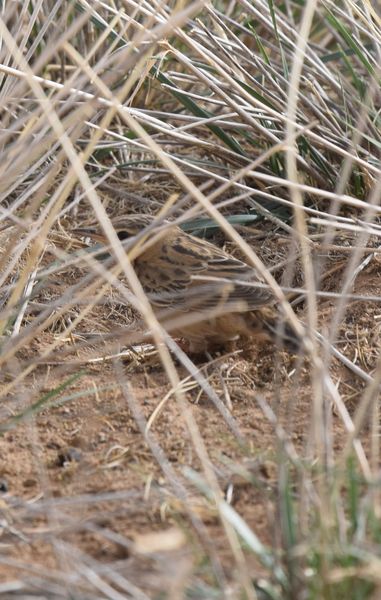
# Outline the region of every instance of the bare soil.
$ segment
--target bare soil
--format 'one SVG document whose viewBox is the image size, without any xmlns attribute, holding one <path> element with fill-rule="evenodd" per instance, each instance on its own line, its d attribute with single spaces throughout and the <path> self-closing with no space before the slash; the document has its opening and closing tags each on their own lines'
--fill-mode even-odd
<svg viewBox="0 0 381 600">
<path fill-rule="evenodd" d="M 97 307 L 90 319 L 58 348 L 70 350 L 69 357 L 61 362 L 38 365 L 19 389 L 18 405 L 10 398 L 4 413 L 7 418 L 22 410 L 22 388 L 27 402 L 36 401 L 65 382 L 75 372 L 79 378 L 50 400 L 47 408 L 6 432 L 0 439 L 0 482 L 3 492 L 1 500 L 0 581 L 17 581 L 41 590 L 41 579 L 68 588 L 79 580 L 86 581 L 85 567 L 94 568 L 102 575 L 102 565 L 109 566 L 126 580 L 152 594 L 166 589 L 175 597 L 184 582 L 193 575 L 208 583 L 205 557 L 216 551 L 228 580 L 234 561 L 214 506 L 192 482 L 186 469 L 200 470 L 200 460 L 185 424 L 181 406 L 175 398 L 157 355 L 129 355 L 115 363 L 112 359 L 89 363 L 86 349 L 73 352 L 73 343 L 81 339 L 81 329 L 102 332 L 112 331 L 118 323 L 126 319 L 122 309 L 110 317 L 109 307 Z M 277 350 L 271 344 L 253 345 L 229 354 L 215 357 L 211 365 L 197 364 L 214 388 L 234 423 L 234 429 L 196 383 L 191 390 L 184 387 L 187 404 L 198 427 L 218 480 L 228 500 L 264 544 L 281 547 L 277 503 L 279 438 L 266 408 L 271 409 L 294 447 L 307 460 L 311 451 L 311 394 L 309 365 L 296 357 Z M 369 374 L 379 354 L 380 306 L 374 302 L 354 301 L 348 306 L 336 346 Z M 332 366 L 333 376 L 352 415 L 364 383 L 335 359 Z M 353 293 L 381 296 L 380 265 L 373 260 L 357 278 Z M 20 354 L 24 361 L 40 356 L 57 334 L 55 329 L 44 333 Z M 340 450 L 346 431 L 340 417 L 333 408 L 334 451 Z M 330 316 L 336 300 L 327 299 L 320 302 L 319 316 L 323 324 Z M 146 437 L 141 430 L 160 402 L 168 397 Z M 338 289 L 336 274 L 324 283 L 326 288 Z M 93 356 L 108 353 L 101 344 L 92 348 Z M 184 367 L 177 364 L 180 379 L 189 377 Z M 259 565 L 253 562 L 253 579 L 261 573 Z M 146 551 L 158 542 L 154 555 Z M 190 512 L 197 524 L 192 528 Z M 68 369 L 69 361 L 78 363 Z M 176 559 L 177 568 L 169 566 Z"/>
</svg>

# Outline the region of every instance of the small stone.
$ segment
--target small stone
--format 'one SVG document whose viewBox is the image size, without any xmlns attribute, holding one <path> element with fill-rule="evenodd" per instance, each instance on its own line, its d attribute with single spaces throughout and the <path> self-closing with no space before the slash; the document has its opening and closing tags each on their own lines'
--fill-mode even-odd
<svg viewBox="0 0 381 600">
<path fill-rule="evenodd" d="M 23 481 L 23 487 L 26 488 L 31 488 L 36 486 L 37 482 L 34 478 L 28 478 Z"/>
</svg>

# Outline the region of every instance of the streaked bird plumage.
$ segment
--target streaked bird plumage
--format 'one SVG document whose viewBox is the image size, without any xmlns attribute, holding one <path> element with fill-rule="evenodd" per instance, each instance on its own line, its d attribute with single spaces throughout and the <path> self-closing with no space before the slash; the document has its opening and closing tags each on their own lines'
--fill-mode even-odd
<svg viewBox="0 0 381 600">
<path fill-rule="evenodd" d="M 150 243 L 151 235 L 158 235 L 151 245 L 142 238 L 142 252 L 133 261 L 136 273 L 159 319 L 163 322 L 174 337 L 182 337 L 189 341 L 189 352 L 196 353 L 214 348 L 241 337 L 249 338 L 254 336 L 271 338 L 275 336 L 277 314 L 272 293 L 264 286 L 254 268 L 211 243 L 186 233 L 179 227 L 166 221 L 158 234 L 148 231 L 147 238 Z M 147 215 L 128 215 L 112 219 L 113 226 L 120 240 L 130 239 L 153 225 L 155 221 L 154 217 Z M 91 226 L 77 231 L 101 242 L 106 242 L 106 237 L 99 226 Z M 294 344 L 293 334 L 288 329 L 283 341 Z"/>
</svg>

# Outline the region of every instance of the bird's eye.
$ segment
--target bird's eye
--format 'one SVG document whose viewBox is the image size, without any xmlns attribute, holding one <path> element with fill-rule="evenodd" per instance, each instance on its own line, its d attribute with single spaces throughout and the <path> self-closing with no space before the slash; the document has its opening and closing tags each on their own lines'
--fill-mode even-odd
<svg viewBox="0 0 381 600">
<path fill-rule="evenodd" d="M 122 230 L 117 232 L 118 239 L 122 241 L 128 239 L 130 236 L 129 232 L 126 230 Z"/>
</svg>

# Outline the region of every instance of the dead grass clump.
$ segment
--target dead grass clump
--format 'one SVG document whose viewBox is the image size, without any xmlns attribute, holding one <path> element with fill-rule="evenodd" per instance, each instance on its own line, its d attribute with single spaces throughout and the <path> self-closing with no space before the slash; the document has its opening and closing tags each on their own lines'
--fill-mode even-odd
<svg viewBox="0 0 381 600">
<path fill-rule="evenodd" d="M 379 342 L 380 133 L 379 94 L 381 25 L 375 4 L 363 1 L 284 3 L 236 0 L 229 2 L 75 2 L 14 3 L 5 5 L 0 22 L 0 149 L 0 396 L 1 400 L 0 477 L 1 506 L 0 591 L 8 597 L 86 598 L 228 598 L 379 598 L 380 588 L 379 388 L 381 381 Z M 156 320 L 109 219 L 124 212 L 164 216 L 249 262 L 261 273 L 282 308 L 280 320 L 305 328 L 304 351 L 293 357 L 270 345 L 253 344 L 194 362 Z M 111 247 L 109 255 L 78 236 L 74 230 L 96 220 L 102 225 Z"/>
</svg>

